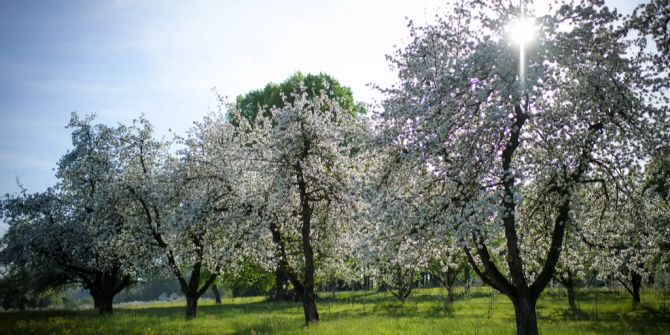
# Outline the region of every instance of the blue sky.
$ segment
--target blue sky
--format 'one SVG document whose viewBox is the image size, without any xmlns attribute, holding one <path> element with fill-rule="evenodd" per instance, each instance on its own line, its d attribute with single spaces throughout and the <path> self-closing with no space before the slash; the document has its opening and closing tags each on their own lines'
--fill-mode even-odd
<svg viewBox="0 0 670 335">
<path fill-rule="evenodd" d="M 394 50 L 394 45 L 402 46 L 408 34 L 405 16 L 421 23 L 434 15 L 444 2 L 436 0 L 394 0 L 272 1 L 268 0 L 174 1 L 123 0 L 117 1 L 8 1 L 0 1 L 0 194 L 17 192 L 16 178 L 31 192 L 41 191 L 55 182 L 53 170 L 58 160 L 70 147 L 69 132 L 64 128 L 72 111 L 83 114 L 96 113 L 99 121 L 107 123 L 128 122 L 143 113 L 154 125 L 159 134 L 166 134 L 168 129 L 181 133 L 208 111 L 217 107 L 212 88 L 232 98 L 268 83 L 282 81 L 296 71 L 329 73 L 352 89 L 357 100 L 368 102 L 380 97 L 365 84 L 374 83 L 389 86 L 396 76 L 389 68 L 384 56 Z M 630 11 L 638 1 L 612 1 L 624 12 Z"/>
</svg>

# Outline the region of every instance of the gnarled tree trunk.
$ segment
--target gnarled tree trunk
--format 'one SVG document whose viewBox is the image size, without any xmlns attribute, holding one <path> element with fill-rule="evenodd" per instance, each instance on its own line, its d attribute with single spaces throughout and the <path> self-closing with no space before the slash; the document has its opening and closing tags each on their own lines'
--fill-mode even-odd
<svg viewBox="0 0 670 335">
<path fill-rule="evenodd" d="M 410 270 L 404 271 L 403 266 L 398 265 L 391 271 L 394 271 L 393 276 L 393 280 L 389 282 L 382 281 L 389 290 L 389 292 L 403 303 L 404 303 L 411 293 L 413 289 L 414 279 L 415 270 Z"/>
<path fill-rule="evenodd" d="M 99 271 L 90 279 L 86 280 L 84 284 L 89 290 L 94 302 L 94 308 L 99 309 L 99 314 L 104 315 L 113 313 L 113 301 L 115 296 L 126 287 L 131 284 L 131 279 L 129 275 L 121 276 L 118 267 L 115 267 L 108 271 Z"/>
</svg>

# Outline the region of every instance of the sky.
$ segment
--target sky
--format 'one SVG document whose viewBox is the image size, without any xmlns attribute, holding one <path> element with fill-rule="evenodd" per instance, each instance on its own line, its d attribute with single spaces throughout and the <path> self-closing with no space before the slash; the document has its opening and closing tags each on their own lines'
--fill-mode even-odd
<svg viewBox="0 0 670 335">
<path fill-rule="evenodd" d="M 370 103 L 382 97 L 367 84 L 373 83 L 386 87 L 392 85 L 396 78 L 384 56 L 408 41 L 407 17 L 419 23 L 429 20 L 444 7 L 444 0 L 332 0 L 328 1 L 298 0 L 274 1 L 270 0 L 170 1 L 133 0 L 81 1 L 8 1 L 0 1 L 0 195 L 19 191 L 17 180 L 32 193 L 42 191 L 56 182 L 54 171 L 58 160 L 72 146 L 69 132 L 65 127 L 72 112 L 97 115 L 99 122 L 111 124 L 129 122 L 143 114 L 151 121 L 159 135 L 168 135 L 168 128 L 181 135 L 205 114 L 218 108 L 214 90 L 230 98 L 264 86 L 269 82 L 281 82 L 297 71 L 308 73 L 328 73 L 345 85 L 351 87 L 356 100 Z M 639 1 L 617 0 L 608 2 L 627 14 Z M 0 235 L 7 228 L 0 222 Z"/>
</svg>

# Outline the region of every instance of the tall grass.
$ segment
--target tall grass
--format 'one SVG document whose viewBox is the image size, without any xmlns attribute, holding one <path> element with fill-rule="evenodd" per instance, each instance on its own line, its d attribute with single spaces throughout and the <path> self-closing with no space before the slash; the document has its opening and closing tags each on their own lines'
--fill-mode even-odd
<svg viewBox="0 0 670 335">
<path fill-rule="evenodd" d="M 467 295 L 460 291 L 459 299 L 451 305 L 446 303 L 445 291 L 438 289 L 417 290 L 403 305 L 387 293 L 367 292 L 340 292 L 333 299 L 329 293 L 323 293 L 318 302 L 321 322 L 305 328 L 300 302 L 269 302 L 261 298 L 248 298 L 224 299 L 223 305 L 215 305 L 209 300 L 202 301 L 196 320 L 187 321 L 184 317 L 184 302 L 143 304 L 138 306 L 116 306 L 114 315 L 106 317 L 98 316 L 95 311 L 41 311 L 0 313 L 0 334 L 257 334 L 515 334 L 513 305 L 505 296 L 493 294 L 488 288 L 473 288 Z M 634 308 L 624 291 L 583 290 L 578 293 L 578 309 L 569 309 L 566 296 L 559 290 L 547 290 L 537 305 L 540 331 L 544 334 L 670 334 L 670 302 L 668 296 L 655 291 L 646 291 L 642 297 L 643 303 Z"/>
</svg>

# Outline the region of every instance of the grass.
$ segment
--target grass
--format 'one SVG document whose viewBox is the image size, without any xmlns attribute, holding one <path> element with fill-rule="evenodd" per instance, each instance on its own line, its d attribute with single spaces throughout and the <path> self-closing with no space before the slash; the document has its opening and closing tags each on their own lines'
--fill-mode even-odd
<svg viewBox="0 0 670 335">
<path fill-rule="evenodd" d="M 513 309 L 510 300 L 499 294 L 493 298 L 490 289 L 481 287 L 473 289 L 450 306 L 445 304 L 445 291 L 438 289 L 417 290 L 404 305 L 387 293 L 341 292 L 333 299 L 329 293 L 324 293 L 318 303 L 321 321 L 306 328 L 304 324 L 301 304 L 292 302 L 269 303 L 262 298 L 249 298 L 225 299 L 222 305 L 214 305 L 212 301 L 203 300 L 200 305 L 197 319 L 188 321 L 184 318 L 184 302 L 144 304 L 137 306 L 116 306 L 113 316 L 101 317 L 94 311 L 40 311 L 0 313 L 0 334 L 257 334 L 514 334 L 515 330 Z M 655 291 L 646 291 L 642 297 L 643 303 L 634 309 L 627 294 L 620 291 L 594 290 L 583 290 L 578 293 L 579 307 L 575 310 L 569 309 L 564 292 L 557 290 L 547 290 L 537 304 L 540 332 L 546 334 L 670 334 L 670 298 Z"/>
</svg>

